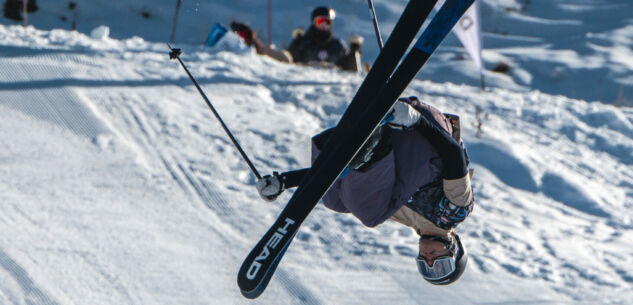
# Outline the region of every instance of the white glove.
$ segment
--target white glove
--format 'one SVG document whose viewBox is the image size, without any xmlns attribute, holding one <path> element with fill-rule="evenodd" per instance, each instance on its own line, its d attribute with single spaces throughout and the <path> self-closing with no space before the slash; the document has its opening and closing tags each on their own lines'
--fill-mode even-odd
<svg viewBox="0 0 633 305">
<path fill-rule="evenodd" d="M 267 175 L 263 177 L 256 183 L 256 187 L 261 198 L 267 201 L 271 202 L 275 200 L 283 191 L 283 186 L 281 181 L 277 172 L 274 172 L 273 175 Z"/>
<path fill-rule="evenodd" d="M 389 127 L 397 129 L 408 129 L 415 125 L 420 120 L 421 114 L 415 109 L 410 105 L 406 103 L 401 101 L 397 101 L 394 105 L 389 116 L 386 120 Z"/>
</svg>

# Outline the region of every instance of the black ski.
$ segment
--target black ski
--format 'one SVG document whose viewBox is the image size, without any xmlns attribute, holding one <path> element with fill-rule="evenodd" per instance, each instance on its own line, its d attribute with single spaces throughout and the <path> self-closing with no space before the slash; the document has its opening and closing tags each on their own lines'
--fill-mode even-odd
<svg viewBox="0 0 633 305">
<path fill-rule="evenodd" d="M 412 80 L 440 43 L 475 0 L 448 0 L 443 6 L 395 72 L 391 74 L 421 25 L 434 5 L 436 1 L 411 0 L 372 69 L 361 86 L 319 155 L 275 223 L 254 248 L 244 262 L 238 274 L 238 284 L 243 295 L 248 298 L 256 298 L 264 291 L 282 257 L 302 223 L 336 179 L 346 167 L 357 151 L 364 143 L 399 96 Z M 416 20 L 417 27 L 403 27 L 402 24 L 412 23 Z M 399 48 L 404 45 L 402 53 L 398 54 Z"/>
</svg>

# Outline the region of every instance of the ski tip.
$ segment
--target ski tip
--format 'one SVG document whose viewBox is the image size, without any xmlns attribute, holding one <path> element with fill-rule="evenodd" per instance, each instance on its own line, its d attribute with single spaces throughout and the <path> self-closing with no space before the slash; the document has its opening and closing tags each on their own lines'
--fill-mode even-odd
<svg viewBox="0 0 633 305">
<path fill-rule="evenodd" d="M 237 282 L 240 289 L 241 294 L 245 297 L 249 299 L 254 299 L 260 296 L 265 290 L 274 272 L 277 265 L 276 263 L 272 263 L 274 264 L 272 268 L 269 272 L 266 272 L 259 282 L 254 285 L 251 283 L 246 281 L 242 275 L 241 277 L 241 273 L 242 272 L 238 273 L 238 278 Z M 278 262 L 278 260 L 275 261 Z"/>
<path fill-rule="evenodd" d="M 254 299 L 260 296 L 265 290 L 269 281 L 272 276 L 272 272 L 266 274 L 263 279 L 263 281 L 254 286 L 246 284 L 243 280 L 243 278 L 238 275 L 238 286 L 240 289 L 241 294 L 245 297 L 249 299 Z"/>
<path fill-rule="evenodd" d="M 249 299 L 255 299 L 261 295 L 264 290 L 262 289 L 256 289 L 252 291 L 250 291 L 240 290 L 241 294 L 245 297 Z"/>
<path fill-rule="evenodd" d="M 251 281 L 247 280 L 245 267 L 247 262 L 249 261 L 247 256 L 247 259 L 238 273 L 237 283 L 243 296 L 250 299 L 254 299 L 260 296 L 266 289 L 282 258 L 295 235 L 296 232 L 293 232 L 286 244 L 280 251 L 277 256 L 270 264 L 263 274 L 256 283 L 252 283 Z"/>
</svg>

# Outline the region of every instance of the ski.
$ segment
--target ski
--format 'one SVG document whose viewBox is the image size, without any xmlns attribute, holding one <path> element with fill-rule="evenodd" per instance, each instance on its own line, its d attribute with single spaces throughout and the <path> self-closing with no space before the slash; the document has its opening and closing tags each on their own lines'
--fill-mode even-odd
<svg viewBox="0 0 633 305">
<path fill-rule="evenodd" d="M 395 69 L 406 49 L 428 15 L 425 8 L 430 12 L 436 1 L 418 1 L 414 0 L 410 2 L 371 70 L 309 171 L 274 224 L 252 250 L 244 262 L 238 274 L 238 285 L 246 298 L 257 298 L 265 289 L 279 263 L 302 223 L 362 146 L 403 91 L 430 57 L 440 43 L 475 0 L 447 0 L 399 66 Z M 417 21 L 418 26 L 413 28 L 399 28 L 398 25 L 411 22 L 410 18 Z M 412 37 L 404 41 L 395 39 L 403 36 Z M 405 45 L 401 54 L 396 53 L 401 45 Z M 408 10 L 417 4 L 419 8 L 413 12 Z M 405 31 L 406 35 L 396 31 Z"/>
</svg>

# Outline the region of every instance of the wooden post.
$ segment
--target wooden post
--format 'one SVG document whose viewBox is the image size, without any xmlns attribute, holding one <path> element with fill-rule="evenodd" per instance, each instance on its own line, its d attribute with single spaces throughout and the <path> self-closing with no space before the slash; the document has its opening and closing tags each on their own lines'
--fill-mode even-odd
<svg viewBox="0 0 633 305">
<path fill-rule="evenodd" d="M 174 19 L 173 18 L 172 32 L 170 38 L 170 43 L 172 43 L 173 45 L 175 38 L 175 34 L 177 26 L 178 17 L 179 13 L 179 9 L 181 5 L 182 0 L 178 0 L 177 3 L 175 10 Z"/>
<path fill-rule="evenodd" d="M 27 1 L 29 0 L 23 0 L 23 11 L 24 27 L 28 26 L 27 8 Z"/>
<path fill-rule="evenodd" d="M 267 9 L 268 11 L 268 15 L 267 20 L 268 18 L 267 39 L 267 52 L 270 56 L 271 51 L 270 53 L 272 42 L 272 37 L 271 39 L 272 33 L 272 0 L 268 0 L 268 5 Z"/>
</svg>

